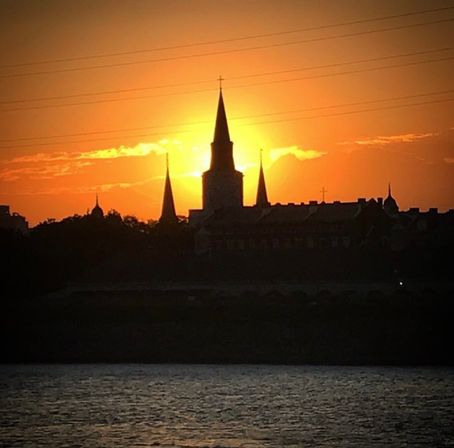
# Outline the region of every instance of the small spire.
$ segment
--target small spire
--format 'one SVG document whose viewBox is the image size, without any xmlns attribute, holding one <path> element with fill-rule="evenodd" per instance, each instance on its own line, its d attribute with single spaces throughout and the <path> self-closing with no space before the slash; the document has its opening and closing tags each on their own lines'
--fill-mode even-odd
<svg viewBox="0 0 454 448">
<path fill-rule="evenodd" d="M 256 206 L 259 207 L 269 207 L 270 205 L 269 201 L 268 200 L 265 179 L 263 169 L 262 159 L 262 155 L 263 149 L 260 149 L 260 161 L 259 176 L 256 201 Z"/>
<path fill-rule="evenodd" d="M 104 215 L 104 213 L 102 209 L 99 205 L 99 202 L 98 193 L 96 193 L 95 200 L 95 206 L 91 212 L 91 215 L 97 218 L 102 218 Z"/>
<path fill-rule="evenodd" d="M 388 182 L 388 197 L 392 197 L 391 190 L 391 184 L 392 183 Z"/>
<path fill-rule="evenodd" d="M 177 224 L 178 220 L 175 210 L 174 200 L 173 195 L 170 178 L 169 171 L 169 157 L 167 152 L 166 154 L 166 173 L 164 191 L 163 197 L 162 212 L 159 221 L 162 224 Z"/>
</svg>

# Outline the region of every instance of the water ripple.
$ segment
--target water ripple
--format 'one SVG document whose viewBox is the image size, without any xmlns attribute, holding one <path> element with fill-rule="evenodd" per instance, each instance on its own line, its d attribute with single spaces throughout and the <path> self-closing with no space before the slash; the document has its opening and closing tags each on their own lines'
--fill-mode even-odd
<svg viewBox="0 0 454 448">
<path fill-rule="evenodd" d="M 439 447 L 454 447 L 454 373 L 453 369 L 431 368 L 407 369 L 389 368 L 250 366 L 115 365 L 41 365 L 37 366 L 0 366 L 0 445 L 15 447 L 110 447 L 114 446 L 137 447 L 197 448 L 322 447 Z"/>
</svg>

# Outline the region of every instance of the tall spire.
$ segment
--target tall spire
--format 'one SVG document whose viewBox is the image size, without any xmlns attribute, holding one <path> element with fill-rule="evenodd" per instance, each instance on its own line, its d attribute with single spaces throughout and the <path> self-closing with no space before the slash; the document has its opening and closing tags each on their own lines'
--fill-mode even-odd
<svg viewBox="0 0 454 448">
<path fill-rule="evenodd" d="M 233 143 L 230 139 L 222 91 L 222 85 L 220 85 L 219 97 L 215 127 L 214 139 L 211 145 L 211 155 L 210 168 L 202 174 L 203 201 L 203 211 L 212 211 L 224 208 L 237 207 L 243 207 L 243 174 L 235 170 L 233 155 Z"/>
<path fill-rule="evenodd" d="M 210 170 L 217 171 L 228 171 L 232 172 L 235 171 L 233 156 L 233 144 L 230 140 L 229 132 L 221 85 L 220 86 L 218 105 L 215 125 L 214 138 L 211 147 L 211 159 Z M 223 80 L 221 76 L 219 80 Z"/>
<path fill-rule="evenodd" d="M 166 155 L 166 174 L 164 190 L 163 198 L 162 211 L 159 221 L 162 224 L 177 224 L 178 220 L 175 210 L 174 200 L 172 190 L 169 172 L 169 163 L 168 152 Z"/>
<path fill-rule="evenodd" d="M 392 197 L 391 190 L 391 184 L 389 181 L 388 186 L 388 197 Z"/>
<path fill-rule="evenodd" d="M 263 150 L 261 148 L 260 151 L 260 163 L 259 176 L 256 201 L 256 206 L 259 207 L 268 207 L 271 205 L 270 204 L 268 200 L 266 187 L 262 161 L 262 154 Z"/>
<path fill-rule="evenodd" d="M 222 87 L 220 87 L 218 104 L 216 120 L 215 127 L 214 138 L 213 142 L 217 142 L 221 143 L 226 142 L 230 142 L 229 130 L 227 120 L 223 98 L 222 91 Z"/>
</svg>

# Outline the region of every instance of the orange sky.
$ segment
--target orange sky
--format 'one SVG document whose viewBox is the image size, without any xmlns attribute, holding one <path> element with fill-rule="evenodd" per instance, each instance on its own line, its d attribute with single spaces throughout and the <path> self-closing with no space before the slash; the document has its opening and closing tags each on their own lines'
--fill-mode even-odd
<svg viewBox="0 0 454 448">
<path fill-rule="evenodd" d="M 388 180 L 402 209 L 412 206 L 454 208 L 454 101 L 453 69 L 454 9 L 336 27 L 323 26 L 452 6 L 448 1 L 287 1 L 76 1 L 4 1 L 0 3 L 0 44 L 2 59 L 0 70 L 0 201 L 28 218 L 33 225 L 45 219 L 84 213 L 93 206 L 95 192 L 99 192 L 101 206 L 145 219 L 157 218 L 160 212 L 166 151 L 170 155 L 175 201 L 180 215 L 201 205 L 201 174 L 208 166 L 218 93 L 216 77 L 223 74 L 225 101 L 237 168 L 245 173 L 245 204 L 253 204 L 258 173 L 259 148 L 263 148 L 266 178 L 271 202 L 287 203 L 321 199 L 320 189 L 327 188 L 326 201 L 385 196 Z M 317 29 L 231 41 L 235 38 L 311 28 Z M 369 31 L 406 26 L 398 30 L 374 32 Z M 116 56 L 90 57 L 114 53 L 128 53 Z M 40 64 L 17 64 L 52 61 Z"/>
</svg>

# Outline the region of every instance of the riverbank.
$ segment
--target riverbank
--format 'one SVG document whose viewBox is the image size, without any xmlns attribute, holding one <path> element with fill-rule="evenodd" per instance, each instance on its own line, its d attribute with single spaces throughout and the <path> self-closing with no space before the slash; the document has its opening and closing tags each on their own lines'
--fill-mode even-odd
<svg viewBox="0 0 454 448">
<path fill-rule="evenodd" d="M 245 289 L 235 294 L 210 288 L 162 289 L 126 288 L 122 290 L 74 290 L 37 299 L 5 302 L 1 318 L 1 362 L 108 362 L 255 363 L 351 365 L 454 365 L 448 343 L 454 335 L 451 319 L 454 310 L 452 288 L 447 286 L 437 291 L 432 289 L 406 290 L 346 290 L 335 292 L 320 288 L 311 293 L 295 289 L 284 293 L 278 289 L 260 292 Z"/>
</svg>

